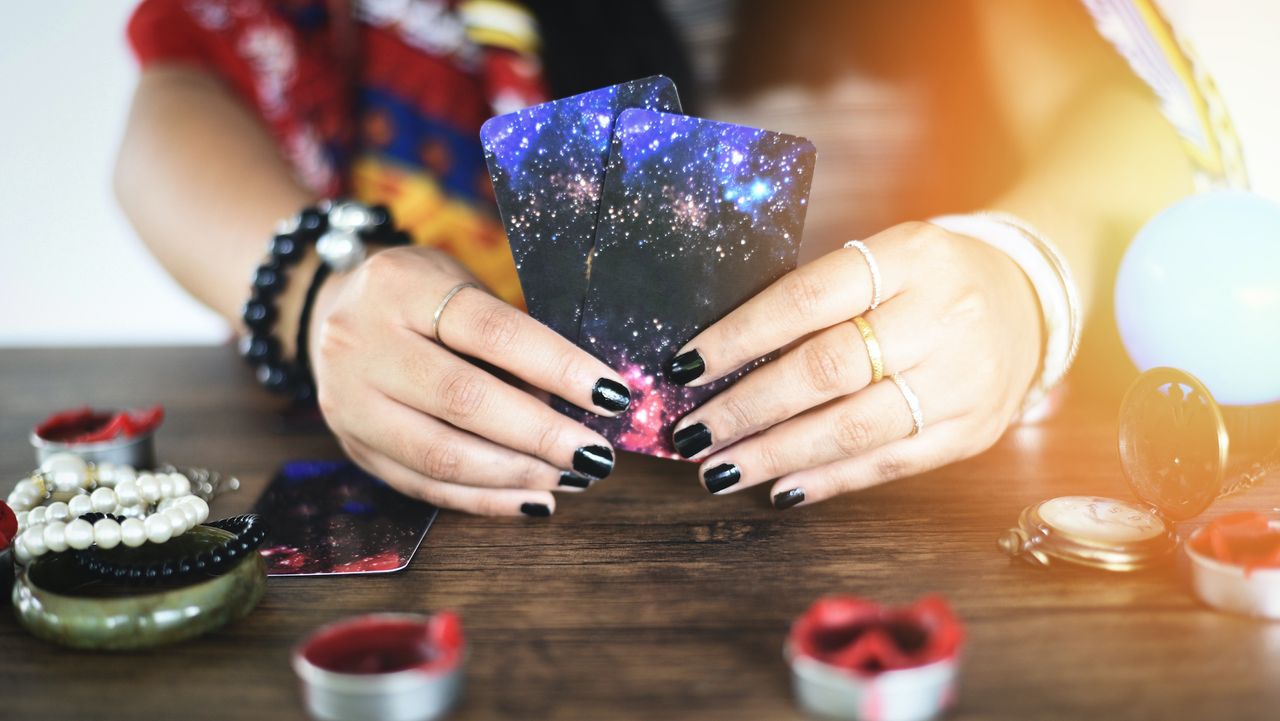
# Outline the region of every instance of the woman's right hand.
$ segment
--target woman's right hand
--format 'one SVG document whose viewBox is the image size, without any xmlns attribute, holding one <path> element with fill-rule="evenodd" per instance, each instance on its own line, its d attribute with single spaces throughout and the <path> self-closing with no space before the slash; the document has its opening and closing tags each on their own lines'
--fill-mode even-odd
<svg viewBox="0 0 1280 721">
<path fill-rule="evenodd" d="M 612 471 L 614 453 L 603 436 L 556 412 L 526 389 L 503 380 L 467 360 L 474 357 L 539 389 L 601 415 L 612 416 L 625 409 L 631 398 L 619 374 L 524 313 L 477 288 L 464 288 L 449 301 L 438 322 L 439 338 L 433 334 L 433 316 L 445 295 L 459 284 L 476 281 L 459 263 L 439 251 L 405 246 L 378 252 L 349 273 L 328 278 L 317 297 L 309 332 L 309 348 L 319 405 L 328 425 L 352 460 L 404 493 L 442 507 L 487 515 L 548 515 L 556 509 L 553 491 L 580 491 Z"/>
</svg>

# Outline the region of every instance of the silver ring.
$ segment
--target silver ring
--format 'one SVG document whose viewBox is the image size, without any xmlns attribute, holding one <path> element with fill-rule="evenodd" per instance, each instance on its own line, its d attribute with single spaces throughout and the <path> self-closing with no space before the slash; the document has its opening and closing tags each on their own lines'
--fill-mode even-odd
<svg viewBox="0 0 1280 721">
<path fill-rule="evenodd" d="M 432 319 L 432 336 L 439 342 L 443 343 L 439 334 L 439 326 L 443 312 L 451 300 L 462 290 L 468 288 L 474 288 L 479 289 L 478 283 L 472 282 L 462 282 L 451 288 L 445 295 L 435 310 Z"/>
<path fill-rule="evenodd" d="M 908 437 L 913 437 L 919 434 L 924 426 L 924 420 L 918 398 L 908 385 L 900 373 L 894 373 L 889 376 L 892 381 L 897 387 L 901 393 L 909 409 L 912 419 L 913 427 L 911 432 Z"/>
<path fill-rule="evenodd" d="M 855 249 L 861 253 L 867 264 L 870 272 L 872 284 L 872 299 L 868 310 L 875 310 L 881 302 L 881 277 L 878 264 L 869 248 L 860 240 L 854 239 L 843 244 L 844 249 Z"/>
</svg>

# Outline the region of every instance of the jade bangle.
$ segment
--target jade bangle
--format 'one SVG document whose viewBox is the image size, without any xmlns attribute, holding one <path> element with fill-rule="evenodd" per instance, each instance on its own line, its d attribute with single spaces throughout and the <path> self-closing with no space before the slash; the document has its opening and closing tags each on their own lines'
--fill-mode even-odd
<svg viewBox="0 0 1280 721">
<path fill-rule="evenodd" d="M 261 598 L 266 586 L 266 566 L 260 554 L 253 552 L 221 575 L 192 584 L 136 593 L 137 588 L 121 587 L 88 578 L 70 554 L 58 554 L 39 559 L 19 572 L 12 594 L 15 613 L 21 625 L 37 637 L 67 646 L 84 649 L 125 650 L 151 647 L 193 638 L 249 614 Z M 170 544 L 181 542 L 183 553 L 195 553 L 224 544 L 233 534 L 214 528 L 199 525 Z"/>
</svg>

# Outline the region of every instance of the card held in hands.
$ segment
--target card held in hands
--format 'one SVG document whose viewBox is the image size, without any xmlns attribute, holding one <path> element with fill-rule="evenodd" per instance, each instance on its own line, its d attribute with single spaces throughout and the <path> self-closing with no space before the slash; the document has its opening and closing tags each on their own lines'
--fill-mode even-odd
<svg viewBox="0 0 1280 721">
<path fill-rule="evenodd" d="M 481 128 L 480 135 L 499 210 L 506 230 L 529 314 L 570 340 L 576 340 L 580 322 L 580 312 L 587 287 L 587 262 L 594 240 L 600 197 L 614 124 L 620 112 L 628 108 L 643 108 L 680 113 L 680 106 L 674 82 L 663 76 L 653 76 L 549 102 L 490 119 Z"/>
<path fill-rule="evenodd" d="M 647 110 L 625 110 L 616 123 L 604 187 L 578 344 L 623 374 L 633 394 L 630 409 L 616 419 L 574 414 L 607 437 L 617 448 L 658 456 L 677 457 L 670 439 L 675 422 L 736 379 L 746 369 L 703 387 L 686 388 L 664 378 L 663 368 L 685 342 L 795 267 L 817 151 L 807 139 L 770 131 Z"/>
</svg>

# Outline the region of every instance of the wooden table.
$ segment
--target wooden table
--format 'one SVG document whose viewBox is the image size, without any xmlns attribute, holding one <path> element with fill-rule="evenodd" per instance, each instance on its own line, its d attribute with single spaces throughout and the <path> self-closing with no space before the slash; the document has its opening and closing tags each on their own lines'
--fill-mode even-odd
<svg viewBox="0 0 1280 721">
<path fill-rule="evenodd" d="M 852 593 L 899 604 L 933 591 L 947 595 L 967 624 L 968 642 L 956 719 L 1263 719 L 1280 717 L 1280 626 L 1223 615 L 1196 605 L 1177 570 L 1139 576 L 1070 569 L 1038 570 L 998 554 L 994 541 L 1025 505 L 1055 494 L 1082 492 L 1127 496 L 1116 453 L 1113 402 L 1073 405 L 1046 427 L 1013 430 L 994 450 L 965 463 L 809 508 L 774 512 L 761 492 L 711 498 L 684 464 L 623 455 L 616 475 L 584 495 L 564 497 L 553 519 L 488 519 L 443 512 L 411 567 L 398 575 L 272 580 L 261 606 L 248 618 L 193 642 L 146 652 L 117 654 L 74 652 L 36 640 L 0 612 L 0 719 L 301 719 L 305 716 L 288 660 L 290 647 L 311 628 L 352 613 L 453 608 L 462 614 L 471 645 L 465 701 L 452 718 L 661 719 L 776 719 L 797 717 L 780 648 L 789 621 L 822 593 Z M 71 405 L 133 406 L 162 401 L 170 413 L 158 444 L 162 458 L 234 472 L 245 482 L 242 492 L 215 505 L 215 516 L 247 510 L 277 465 L 286 459 L 335 457 L 336 446 L 320 432 L 288 430 L 227 348 L 198 349 L 0 350 L 0 489 L 5 492 L 33 463 L 25 434 L 42 414 Z M 1214 508 L 1280 506 L 1280 491 L 1265 488 Z"/>
</svg>

